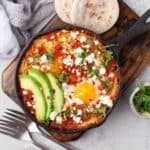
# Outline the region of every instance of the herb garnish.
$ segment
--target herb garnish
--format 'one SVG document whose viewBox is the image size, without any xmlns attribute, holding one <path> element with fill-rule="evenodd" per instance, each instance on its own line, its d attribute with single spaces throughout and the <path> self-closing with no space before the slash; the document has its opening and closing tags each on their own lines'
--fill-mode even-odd
<svg viewBox="0 0 150 150">
<path fill-rule="evenodd" d="M 51 60 L 49 61 L 53 62 L 53 52 L 49 52 L 45 53 L 45 54 L 48 60 Z"/>
<path fill-rule="evenodd" d="M 112 44 L 104 46 L 105 49 L 110 50 L 111 47 L 116 47 L 116 45 L 115 44 Z"/>
<path fill-rule="evenodd" d="M 75 115 L 77 115 L 77 110 L 72 110 L 73 115 L 77 116 Z"/>
<path fill-rule="evenodd" d="M 93 112 L 94 117 L 95 115 L 100 114 L 104 116 L 106 115 L 106 108 L 102 108 L 98 109 L 95 109 Z"/>
<path fill-rule="evenodd" d="M 106 87 L 105 89 L 107 93 L 108 92 L 112 89 L 113 85 L 112 84 L 108 79 L 104 78 L 99 78 L 99 81 L 107 86 Z"/>
<path fill-rule="evenodd" d="M 38 65 L 41 64 L 37 61 L 34 61 L 33 60 L 32 65 Z"/>
<path fill-rule="evenodd" d="M 68 116 L 69 116 L 70 112 L 70 111 L 68 108 L 67 110 L 63 112 L 63 116 L 66 121 Z"/>
<path fill-rule="evenodd" d="M 89 67 L 88 66 L 87 71 L 88 75 L 90 78 L 94 76 L 98 76 L 98 71 L 95 67 L 94 69 L 95 63 L 94 61 L 93 63 L 91 63 Z"/>
<path fill-rule="evenodd" d="M 58 75 L 57 76 L 58 80 L 61 82 L 66 81 L 64 82 L 68 82 L 69 78 L 69 75 L 65 72 L 62 73 Z"/>
<path fill-rule="evenodd" d="M 83 52 L 79 53 L 75 53 L 76 56 L 84 59 L 87 55 L 88 55 L 86 51 L 84 50 Z"/>
<path fill-rule="evenodd" d="M 86 118 L 88 117 L 88 110 L 87 112 L 88 106 L 85 106 L 83 110 L 83 117 Z"/>
<path fill-rule="evenodd" d="M 150 86 L 145 86 L 143 82 L 141 82 L 138 84 L 139 90 L 135 95 L 133 101 L 134 104 L 137 111 L 141 113 L 145 113 L 146 112 L 150 113 Z"/>
<path fill-rule="evenodd" d="M 106 67 L 108 64 L 111 59 L 112 61 L 113 56 L 113 52 L 109 50 L 107 50 L 106 53 L 106 58 L 102 61 L 102 65 Z"/>
<path fill-rule="evenodd" d="M 35 57 L 39 57 L 41 55 L 38 53 L 34 53 L 33 56 Z"/>
</svg>

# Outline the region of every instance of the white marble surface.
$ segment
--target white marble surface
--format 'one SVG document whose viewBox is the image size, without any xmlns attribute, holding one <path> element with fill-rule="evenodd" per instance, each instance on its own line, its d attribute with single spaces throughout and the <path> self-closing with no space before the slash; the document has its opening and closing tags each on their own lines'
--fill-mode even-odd
<svg viewBox="0 0 150 150">
<path fill-rule="evenodd" d="M 129 97 L 137 82 L 141 81 L 141 80 L 150 82 L 150 64 L 139 76 L 136 80 L 129 88 L 124 94 L 112 113 L 109 117 L 108 119 L 103 126 L 99 127 L 100 128 L 93 129 L 84 134 L 80 139 L 70 143 L 74 145 L 75 145 L 81 149 L 84 150 L 84 149 L 91 150 L 125 150 L 150 150 L 150 133 L 149 135 L 150 127 L 150 120 L 148 120 L 142 119 L 138 117 L 130 110 L 129 105 Z M 2 148 L 0 148 L 0 149 L 5 150 L 38 150 L 38 148 L 31 144 L 25 143 L 11 138 L 4 135 L 0 134 L 0 144 Z M 140 15 L 144 13 L 146 9 L 150 8 L 150 0 L 123 0 L 126 2 Z M 0 118 L 4 112 L 6 108 L 15 108 L 19 110 L 20 108 L 11 101 L 7 96 L 3 94 L 3 93 L 0 87 Z M 2 72 L 2 71 L 7 65 L 10 60 L 0 60 L 0 76 Z"/>
</svg>

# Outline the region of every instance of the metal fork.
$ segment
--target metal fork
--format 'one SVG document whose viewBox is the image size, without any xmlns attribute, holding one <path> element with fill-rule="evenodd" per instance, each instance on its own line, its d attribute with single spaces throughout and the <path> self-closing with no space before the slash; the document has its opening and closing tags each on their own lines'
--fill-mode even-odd
<svg viewBox="0 0 150 150">
<path fill-rule="evenodd" d="M 3 116 L 6 119 L 0 119 L 0 132 L 4 134 L 12 137 L 23 141 L 27 141 L 31 142 L 37 146 L 44 150 L 56 149 L 61 150 L 70 149 L 68 150 L 79 149 L 69 144 L 64 144 L 66 143 L 59 142 L 56 140 L 52 139 L 52 137 L 47 137 L 48 134 L 44 136 L 41 136 L 40 132 L 39 134 L 39 130 L 45 133 L 47 132 L 42 128 L 43 129 L 36 127 L 38 126 L 34 123 L 32 122 L 31 124 L 31 120 L 28 116 L 27 118 L 24 113 L 11 109 L 7 109 L 7 110 Z M 40 136 L 45 139 L 41 141 L 36 139 L 36 138 Z M 51 148 L 50 145 L 50 141 L 51 143 Z M 47 144 L 48 142 L 49 144 L 49 145 Z M 53 149 L 52 147 L 53 145 Z"/>
</svg>

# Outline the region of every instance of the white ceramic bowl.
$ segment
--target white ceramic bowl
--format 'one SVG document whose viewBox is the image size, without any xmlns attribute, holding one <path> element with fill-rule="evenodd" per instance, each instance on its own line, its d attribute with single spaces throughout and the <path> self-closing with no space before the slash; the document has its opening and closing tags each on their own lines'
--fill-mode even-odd
<svg viewBox="0 0 150 150">
<path fill-rule="evenodd" d="M 142 113 L 142 114 L 137 111 L 134 105 L 133 101 L 135 94 L 139 91 L 139 87 L 137 87 L 132 93 L 130 97 L 130 98 L 129 102 L 130 100 L 129 104 L 130 102 L 130 107 L 133 111 L 134 113 L 140 117 L 148 119 L 150 119 L 150 113 Z M 150 86 L 150 83 L 147 82 L 143 84 L 146 86 Z"/>
</svg>

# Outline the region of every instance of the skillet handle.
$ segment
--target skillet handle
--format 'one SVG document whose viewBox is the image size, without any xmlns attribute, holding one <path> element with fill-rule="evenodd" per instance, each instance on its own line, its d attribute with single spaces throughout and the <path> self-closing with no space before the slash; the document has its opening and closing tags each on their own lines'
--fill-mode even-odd
<svg viewBox="0 0 150 150">
<path fill-rule="evenodd" d="M 150 22 L 147 22 L 147 21 L 150 16 L 150 9 L 148 9 L 144 14 L 143 16 L 138 19 L 138 20 L 127 32 L 120 36 L 112 40 L 107 42 L 109 44 L 113 44 L 117 45 L 118 48 L 116 50 L 120 49 L 126 44 L 136 37 L 148 31 L 149 29 L 150 31 Z M 115 51 L 117 52 L 115 53 L 119 55 L 119 51 Z"/>
</svg>

